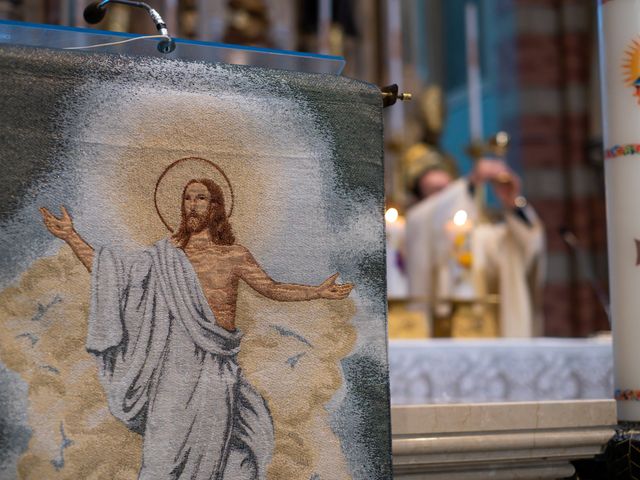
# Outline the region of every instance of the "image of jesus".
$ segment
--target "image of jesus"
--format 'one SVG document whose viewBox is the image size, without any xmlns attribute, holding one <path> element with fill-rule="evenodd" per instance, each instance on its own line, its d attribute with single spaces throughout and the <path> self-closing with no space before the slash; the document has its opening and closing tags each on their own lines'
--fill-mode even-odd
<svg viewBox="0 0 640 480">
<path fill-rule="evenodd" d="M 237 243 L 226 212 L 223 190 L 212 179 L 189 180 L 183 191 L 180 225 L 171 236 L 142 251 L 129 254 L 106 247 L 94 249 L 75 231 L 72 218 L 63 206 L 60 218 L 41 207 L 44 223 L 50 232 L 67 243 L 92 276 L 91 299 L 86 349 L 98 358 L 100 379 L 105 390 L 111 413 L 133 430 L 143 435 L 143 451 L 139 480 L 190 479 L 242 480 L 264 479 L 273 451 L 273 424 L 266 402 L 244 377 L 237 361 L 242 334 L 236 327 L 236 307 L 239 282 L 243 281 L 263 296 L 278 301 L 340 300 L 348 296 L 354 285 L 336 283 L 337 272 L 317 286 L 275 282 L 261 267 L 248 249 Z"/>
</svg>

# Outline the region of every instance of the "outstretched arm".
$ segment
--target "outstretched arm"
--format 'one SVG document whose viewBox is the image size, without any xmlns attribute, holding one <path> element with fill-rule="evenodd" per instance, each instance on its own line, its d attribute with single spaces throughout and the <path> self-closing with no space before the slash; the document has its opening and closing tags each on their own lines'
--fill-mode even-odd
<svg viewBox="0 0 640 480">
<path fill-rule="evenodd" d="M 252 256 L 250 252 L 246 251 L 240 270 L 240 277 L 256 291 L 268 298 L 279 301 L 303 301 L 323 298 L 328 299 L 337 300 L 346 298 L 353 288 L 353 284 L 336 284 L 337 273 L 328 278 L 321 284 L 317 286 L 311 286 L 287 283 L 276 282 L 268 276 Z"/>
<path fill-rule="evenodd" d="M 90 273 L 91 271 L 94 255 L 94 250 L 85 240 L 84 241 L 74 229 L 72 219 L 64 206 L 61 207 L 62 215 L 60 219 L 52 214 L 44 207 L 40 208 L 41 213 L 45 224 L 48 230 L 55 236 L 63 240 L 69 245 L 76 256 L 83 264 Z"/>
</svg>

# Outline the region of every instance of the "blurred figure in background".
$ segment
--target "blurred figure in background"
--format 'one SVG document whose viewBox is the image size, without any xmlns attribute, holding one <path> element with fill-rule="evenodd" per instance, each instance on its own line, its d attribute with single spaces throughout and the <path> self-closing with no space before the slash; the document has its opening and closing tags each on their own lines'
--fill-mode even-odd
<svg viewBox="0 0 640 480">
<path fill-rule="evenodd" d="M 448 171 L 439 165 L 435 165 L 423 173 L 416 182 L 414 189 L 414 194 L 419 200 L 423 200 L 447 187 L 454 179 L 449 171 Z"/>
<path fill-rule="evenodd" d="M 521 195 L 521 183 L 517 174 L 507 166 L 503 158 L 505 145 L 497 145 L 495 137 L 480 154 L 470 175 L 456 180 L 446 167 L 433 166 L 416 179 L 414 192 L 421 200 L 408 211 L 406 245 L 410 298 L 425 300 L 437 323 L 439 317 L 451 322 L 443 335 L 462 336 L 491 336 L 528 337 L 541 334 L 540 301 L 543 273 L 544 243 L 544 228 L 534 210 Z M 486 185 L 490 185 L 499 201 L 499 208 L 490 218 L 485 205 L 478 200 Z M 493 325 L 487 325 L 486 319 L 491 316 L 491 300 L 496 304 Z M 463 304 L 467 306 L 461 318 L 455 306 Z M 434 328 L 438 336 L 437 324 Z"/>
</svg>

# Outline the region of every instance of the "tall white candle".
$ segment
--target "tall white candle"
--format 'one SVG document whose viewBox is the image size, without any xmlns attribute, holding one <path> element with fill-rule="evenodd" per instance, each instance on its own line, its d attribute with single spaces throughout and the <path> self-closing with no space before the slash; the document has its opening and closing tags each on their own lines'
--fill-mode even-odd
<svg viewBox="0 0 640 480">
<path fill-rule="evenodd" d="M 482 100 L 481 83 L 481 76 L 479 52 L 478 25 L 478 10 L 476 4 L 470 2 L 465 5 L 465 26 L 466 48 L 467 72 L 467 84 L 469 103 L 470 134 L 472 141 L 480 141 L 483 137 Z"/>
<path fill-rule="evenodd" d="M 613 333 L 615 387 L 619 420 L 640 421 L 640 268 L 639 262 L 640 248 L 637 241 L 640 237 L 640 195 L 638 187 L 640 183 L 640 104 L 638 95 L 640 82 L 640 0 L 600 0 L 599 5 L 601 78 L 602 82 L 604 147 L 606 159 L 605 172 L 608 232 L 609 268 Z"/>
<path fill-rule="evenodd" d="M 330 35 L 332 15 L 332 0 L 320 0 L 318 3 L 318 25 L 317 29 L 318 33 L 318 53 L 325 54 L 330 54 Z"/>
<path fill-rule="evenodd" d="M 402 5 L 401 0 L 389 0 L 385 2 L 386 8 L 386 39 L 387 71 L 386 84 L 398 84 L 401 88 L 404 84 L 403 43 Z M 398 141 L 402 141 L 404 137 L 404 109 L 401 105 L 397 105 L 392 108 L 386 110 L 385 129 L 385 136 Z"/>
</svg>

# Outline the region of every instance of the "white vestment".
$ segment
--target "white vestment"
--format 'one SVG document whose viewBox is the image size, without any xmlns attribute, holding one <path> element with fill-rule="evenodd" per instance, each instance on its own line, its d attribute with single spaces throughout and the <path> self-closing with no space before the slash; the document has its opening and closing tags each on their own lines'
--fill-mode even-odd
<svg viewBox="0 0 640 480">
<path fill-rule="evenodd" d="M 143 457 L 139 478 L 145 480 L 184 479 L 210 480 L 265 479 L 273 448 L 273 429 L 271 417 L 265 401 L 246 381 L 236 361 L 242 334 L 238 331 L 230 332 L 217 325 L 192 266 L 185 254 L 166 239 L 135 255 L 117 254 L 114 250 L 103 248 L 96 251 L 92 272 L 92 290 L 87 347 L 100 360 L 100 378 L 106 393 L 111 413 L 133 430 L 143 435 Z"/>
<path fill-rule="evenodd" d="M 528 337 L 542 334 L 540 299 L 544 262 L 544 228 L 531 206 L 524 207 L 529 224 L 510 211 L 505 212 L 503 222 L 488 224 L 478 224 L 478 213 L 476 204 L 469 191 L 469 182 L 465 179 L 459 179 L 442 191 L 422 201 L 409 210 L 407 216 L 407 265 L 410 287 L 410 297 L 424 299 L 433 306 L 438 298 L 447 297 L 450 292 L 443 292 L 437 275 L 447 268 L 445 263 L 450 257 L 451 242 L 445 231 L 445 225 L 452 220 L 457 211 L 464 209 L 475 226 L 471 232 L 472 274 L 483 278 L 488 288 L 485 293 L 499 293 L 499 318 L 501 335 L 509 337 Z"/>
</svg>

